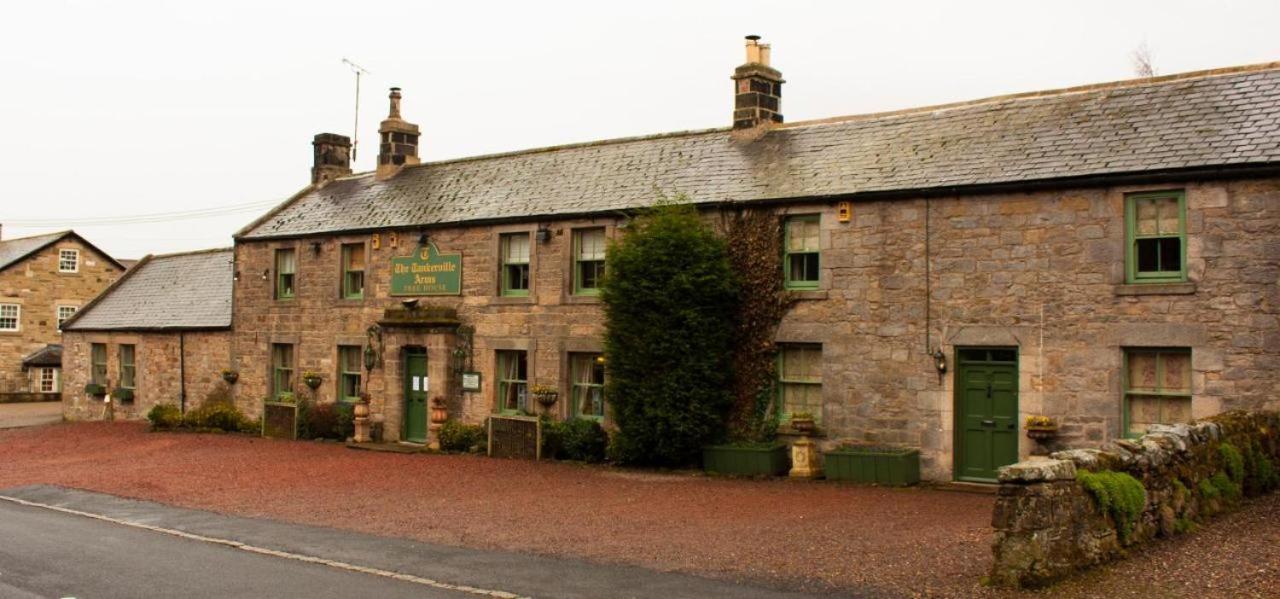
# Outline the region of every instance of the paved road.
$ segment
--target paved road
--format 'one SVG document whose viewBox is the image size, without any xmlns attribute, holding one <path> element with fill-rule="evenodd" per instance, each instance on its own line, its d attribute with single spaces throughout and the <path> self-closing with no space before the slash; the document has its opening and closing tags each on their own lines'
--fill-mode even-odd
<svg viewBox="0 0 1280 599">
<path fill-rule="evenodd" d="M 42 425 L 60 422 L 62 418 L 61 402 L 36 402 L 32 403 L 10 403 L 0 404 L 0 429 Z"/>
<path fill-rule="evenodd" d="M 711 599 L 800 599 L 809 595 L 638 568 L 504 552 L 473 550 L 258 519 L 241 518 L 76 490 L 41 485 L 0 490 L 0 597 L 76 597 L 83 599 L 126 597 L 421 597 L 484 597 L 484 593 L 449 590 L 461 586 L 525 597 L 674 599 L 688 597 Z M 138 524 L 239 543 L 256 548 L 414 577 L 434 585 L 356 572 L 143 529 Z M 2 499 L 8 498 L 115 519 L 115 523 Z"/>
</svg>

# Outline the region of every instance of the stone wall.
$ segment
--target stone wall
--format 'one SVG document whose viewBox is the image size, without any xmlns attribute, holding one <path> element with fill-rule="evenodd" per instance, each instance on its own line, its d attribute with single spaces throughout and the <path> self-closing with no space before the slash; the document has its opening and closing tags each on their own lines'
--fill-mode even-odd
<svg viewBox="0 0 1280 599">
<path fill-rule="evenodd" d="M 1051 458 L 1020 462 L 1001 470 L 999 493 L 992 518 L 995 534 L 991 580 L 998 585 L 1018 587 L 1042 586 L 1071 573 L 1118 558 L 1148 541 L 1187 532 L 1213 515 L 1236 506 L 1240 498 L 1270 491 L 1280 484 L 1280 412 L 1228 412 L 1191 425 L 1157 426 L 1138 440 L 1118 440 L 1099 449 L 1076 449 L 1053 453 Z M 1078 479 L 1082 471 L 1126 473 L 1142 484 L 1144 500 L 1139 514 L 1128 531 Z M 1235 472 L 1224 445 L 1234 449 L 1241 459 Z"/>
<path fill-rule="evenodd" d="M 851 222 L 838 222 L 835 203 L 795 204 L 777 208 L 779 214 L 821 214 L 821 288 L 795 294 L 798 300 L 778 329 L 777 341 L 823 345 L 822 444 L 827 447 L 848 441 L 919 447 L 926 479 L 952 480 L 955 435 L 954 358 L 957 347 L 1000 346 L 1018 350 L 1018 423 L 1028 414 L 1050 415 L 1063 425 L 1055 449 L 1091 446 L 1122 435 L 1122 366 L 1126 347 L 1184 347 L 1192 350 L 1192 415 L 1201 418 L 1227 409 L 1275 407 L 1280 367 L 1280 244 L 1271 241 L 1280 231 L 1280 180 L 1188 181 L 1160 185 L 1074 188 L 1029 192 L 854 202 Z M 599 350 L 603 331 L 601 307 L 595 298 L 572 296 L 569 276 L 572 229 L 605 225 L 612 237 L 625 218 L 611 214 L 584 219 L 378 232 L 382 247 L 369 250 L 365 300 L 339 298 L 340 243 L 372 243 L 372 233 L 271 240 L 237 240 L 233 353 L 243 381 L 237 390 L 242 408 L 255 415 L 269 387 L 270 343 L 296 343 L 298 370 L 317 370 L 327 379 L 319 391 L 322 402 L 335 396 L 338 344 L 364 345 L 366 329 L 401 300 L 388 296 L 390 257 L 408 254 L 424 232 L 442 252 L 463 254 L 462 296 L 421 298 L 422 305 L 455 308 L 463 325 L 475 327 L 474 367 L 482 373 L 482 391 L 462 394 L 451 382 L 432 387 L 450 395 L 450 413 L 476 423 L 494 409 L 495 349 L 528 349 L 531 382 L 558 387 L 568 397 L 567 352 Z M 1124 283 L 1125 193 L 1183 188 L 1187 199 L 1188 285 L 1138 288 Z M 398 352 L 406 345 L 428 347 L 432 381 L 449 381 L 454 338 L 405 329 L 383 335 L 383 359 L 369 382 L 374 412 L 386 415 L 388 435 L 396 434 L 402 394 Z M 551 238 L 532 247 L 533 290 L 527 299 L 497 295 L 498 233 L 535 230 L 546 226 Z M 272 299 L 272 252 L 281 246 L 297 249 L 297 298 L 285 301 Z M 931 353 L 940 349 L 954 368 L 940 376 Z M 1019 434 L 1019 456 L 1028 457 L 1036 445 Z M 567 401 L 553 408 L 563 416 Z"/>
<path fill-rule="evenodd" d="M 63 415 L 68 420 L 101 420 L 107 412 L 102 399 L 89 397 L 83 389 L 91 381 L 90 347 L 94 342 L 107 345 L 109 391 L 117 387 L 120 379 L 119 348 L 120 344 L 135 344 L 136 387 L 134 400 L 130 403 L 116 403 L 113 407 L 115 419 L 141 419 L 156 403 L 182 404 L 182 395 L 185 389 L 187 409 L 197 407 L 212 390 L 223 385 L 221 371 L 229 365 L 231 339 L 229 331 L 151 332 L 92 332 L 70 331 L 64 333 L 63 376 Z M 185 378 L 179 375 L 185 369 Z"/>
<path fill-rule="evenodd" d="M 0 332 L 0 393 L 33 391 L 31 374 L 22 371 L 22 358 L 49 344 L 60 344 L 62 336 L 57 327 L 57 306 L 82 307 L 123 273 L 123 269 L 75 237 L 70 236 L 52 244 L 20 262 L 0 271 L 0 303 L 17 303 L 21 305 L 21 322 L 19 332 Z M 78 273 L 61 273 L 58 268 L 59 251 L 63 249 L 78 249 L 80 257 Z"/>
</svg>

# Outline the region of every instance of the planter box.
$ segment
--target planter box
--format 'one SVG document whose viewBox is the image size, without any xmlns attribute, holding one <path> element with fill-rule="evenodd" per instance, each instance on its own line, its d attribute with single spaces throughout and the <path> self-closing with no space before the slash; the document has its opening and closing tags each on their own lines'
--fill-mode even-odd
<svg viewBox="0 0 1280 599">
<path fill-rule="evenodd" d="M 828 480 L 842 480 L 891 486 L 903 486 L 917 484 L 920 479 L 919 451 L 915 449 L 872 449 L 844 448 L 824 453 L 825 460 L 824 469 Z"/>
<path fill-rule="evenodd" d="M 296 440 L 297 436 L 297 403 L 264 401 L 262 419 L 262 437 Z"/>
<path fill-rule="evenodd" d="M 753 476 L 772 476 L 785 475 L 790 469 L 787 446 L 781 443 L 770 446 L 759 447 L 722 445 L 703 447 L 703 465 L 705 471 L 719 474 Z"/>
</svg>

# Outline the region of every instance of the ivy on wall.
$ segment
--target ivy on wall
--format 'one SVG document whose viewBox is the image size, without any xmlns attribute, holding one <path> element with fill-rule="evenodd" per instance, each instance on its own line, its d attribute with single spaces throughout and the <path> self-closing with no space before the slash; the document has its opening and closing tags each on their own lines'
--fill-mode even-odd
<svg viewBox="0 0 1280 599">
<path fill-rule="evenodd" d="M 776 350 L 775 338 L 778 327 L 793 301 L 783 286 L 783 229 L 778 215 L 768 208 L 745 208 L 731 214 L 725 213 L 725 230 L 730 262 L 739 279 L 739 303 L 735 321 L 733 401 L 728 420 L 728 432 L 733 441 L 767 441 L 773 437 L 777 429 Z"/>
</svg>

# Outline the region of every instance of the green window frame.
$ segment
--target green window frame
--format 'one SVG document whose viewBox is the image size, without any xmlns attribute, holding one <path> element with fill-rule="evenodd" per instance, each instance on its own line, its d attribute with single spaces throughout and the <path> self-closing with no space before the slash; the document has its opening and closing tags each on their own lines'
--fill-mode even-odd
<svg viewBox="0 0 1280 599">
<path fill-rule="evenodd" d="M 1186 281 L 1186 254 L 1187 250 L 1186 229 L 1186 208 L 1185 193 L 1180 190 L 1135 193 L 1125 195 L 1126 240 L 1126 279 L 1128 283 L 1162 283 Z"/>
<path fill-rule="evenodd" d="M 290 344 L 272 344 L 272 397 L 277 401 L 287 401 L 294 392 L 294 346 Z"/>
<path fill-rule="evenodd" d="M 282 248 L 275 251 L 275 268 L 276 274 L 275 283 L 275 300 L 287 300 L 295 297 L 296 270 L 296 251 L 292 248 Z"/>
<path fill-rule="evenodd" d="M 788 289 L 810 290 L 820 288 L 820 214 L 789 216 L 784 220 L 784 287 Z"/>
<path fill-rule="evenodd" d="M 529 411 L 528 400 L 528 367 L 527 352 L 522 350 L 497 350 L 495 358 L 497 377 L 497 398 L 496 407 L 498 412 L 504 414 L 515 414 Z"/>
<path fill-rule="evenodd" d="M 528 296 L 531 288 L 531 271 L 530 267 L 531 245 L 531 236 L 527 231 L 516 233 L 505 233 L 500 236 L 501 278 L 501 296 Z"/>
<path fill-rule="evenodd" d="M 91 348 L 91 383 L 101 385 L 107 385 L 108 366 L 107 349 L 106 344 L 98 343 L 92 343 Z"/>
<path fill-rule="evenodd" d="M 823 407 L 822 394 L 822 346 L 818 344 L 784 344 L 779 346 L 777 367 L 780 419 L 785 422 L 790 420 L 793 414 L 807 412 L 813 416 L 815 422 L 821 423 Z"/>
<path fill-rule="evenodd" d="M 602 422 L 605 414 L 605 372 L 603 355 L 598 353 L 571 353 L 569 357 L 570 373 L 570 392 L 571 400 L 570 413 L 572 417 L 593 419 Z"/>
<path fill-rule="evenodd" d="M 600 282 L 605 270 L 606 232 L 604 227 L 574 229 L 572 238 L 574 260 L 573 271 L 574 295 L 598 295 Z"/>
<path fill-rule="evenodd" d="M 339 370 L 337 379 L 338 389 L 337 396 L 340 401 L 351 403 L 360 401 L 360 393 L 362 381 L 362 371 L 363 355 L 361 346 L 338 346 L 338 358 Z"/>
<path fill-rule="evenodd" d="M 122 388 L 132 389 L 136 388 L 136 349 L 135 345 L 129 344 L 122 344 L 118 346 L 119 370 L 119 386 Z"/>
<path fill-rule="evenodd" d="M 363 295 L 365 279 L 366 253 L 365 243 L 351 243 L 341 245 L 341 257 L 343 274 L 342 283 L 342 298 L 347 299 L 363 299 Z"/>
<path fill-rule="evenodd" d="M 1190 422 L 1192 418 L 1192 366 L 1190 348 L 1125 348 L 1123 366 L 1123 436 L 1132 437 L 1142 436 L 1150 424 L 1169 424 Z"/>
</svg>

